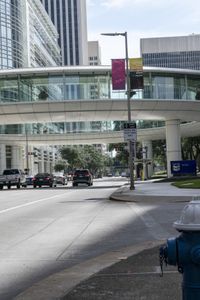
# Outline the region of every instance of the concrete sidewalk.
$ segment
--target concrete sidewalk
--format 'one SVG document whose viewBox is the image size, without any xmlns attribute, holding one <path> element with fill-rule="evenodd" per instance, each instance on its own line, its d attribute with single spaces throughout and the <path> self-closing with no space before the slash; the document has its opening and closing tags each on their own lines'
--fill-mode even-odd
<svg viewBox="0 0 200 300">
<path fill-rule="evenodd" d="M 162 278 L 160 275 L 160 269 L 158 263 L 159 246 L 143 251 L 135 255 L 123 259 L 119 262 L 97 273 L 88 279 L 79 284 L 66 295 L 62 300 L 177 300 L 181 299 L 181 284 L 182 276 L 177 272 L 176 268 L 168 267 Z"/>
<path fill-rule="evenodd" d="M 179 274 L 176 267 L 168 266 L 164 268 L 164 275 L 162 278 L 159 263 L 159 247 L 167 241 L 160 241 L 160 245 L 155 245 L 136 254 L 121 258 L 119 262 L 95 274 L 88 279 L 82 282 L 70 291 L 62 300 L 122 300 L 179 300 L 182 296 L 181 287 L 182 275 Z M 188 202 L 200 195 L 199 190 L 185 189 L 179 189 L 173 186 L 169 183 L 158 183 L 149 181 L 135 183 L 136 189 L 131 191 L 128 185 L 121 187 L 110 196 L 110 200 L 141 202 L 146 202 L 153 203 L 158 201 L 161 202 Z"/>
<path fill-rule="evenodd" d="M 73 300 L 154 300 L 176 300 L 181 299 L 181 283 L 182 277 L 177 271 L 175 267 L 167 267 L 164 271 L 164 277 L 160 277 L 159 256 L 159 247 L 167 241 L 147 242 L 147 243 L 125 249 L 120 251 L 121 255 L 115 251 L 85 262 L 72 268 L 53 275 L 40 282 L 15 298 L 18 300 L 48 300 L 52 299 Z M 199 190 L 185 189 L 178 189 L 169 183 L 157 183 L 156 182 L 136 182 L 136 190 L 130 191 L 128 184 L 121 187 L 110 196 L 110 199 L 121 201 L 149 202 L 150 203 L 157 201 L 162 202 L 187 202 L 191 200 L 196 196 L 200 196 Z"/>
</svg>

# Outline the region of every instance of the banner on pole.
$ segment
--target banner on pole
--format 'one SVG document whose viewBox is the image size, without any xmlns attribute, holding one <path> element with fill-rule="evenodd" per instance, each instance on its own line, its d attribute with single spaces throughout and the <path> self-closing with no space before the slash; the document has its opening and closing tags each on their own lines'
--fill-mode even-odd
<svg viewBox="0 0 200 300">
<path fill-rule="evenodd" d="M 139 89 L 143 89 L 144 88 L 143 79 L 143 62 L 142 58 L 131 58 L 130 60 L 129 58 L 130 72 L 130 86 L 131 90 Z"/>
<path fill-rule="evenodd" d="M 143 77 L 143 73 L 135 72 L 130 72 L 130 89 L 133 90 L 138 89 L 142 89 L 144 88 Z"/>
<path fill-rule="evenodd" d="M 142 58 L 133 58 L 129 59 L 129 62 L 130 70 L 136 72 L 143 72 L 143 62 Z"/>
<path fill-rule="evenodd" d="M 115 90 L 125 90 L 125 59 L 113 59 L 112 62 L 112 89 Z"/>
</svg>

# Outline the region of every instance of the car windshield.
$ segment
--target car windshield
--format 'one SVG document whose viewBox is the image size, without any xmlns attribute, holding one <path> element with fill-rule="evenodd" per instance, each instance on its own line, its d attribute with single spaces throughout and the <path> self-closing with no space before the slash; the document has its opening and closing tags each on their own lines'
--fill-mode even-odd
<svg viewBox="0 0 200 300">
<path fill-rule="evenodd" d="M 10 175 L 19 174 L 19 170 L 15 169 L 10 169 L 12 170 L 4 170 L 3 174 L 6 175 Z"/>
</svg>

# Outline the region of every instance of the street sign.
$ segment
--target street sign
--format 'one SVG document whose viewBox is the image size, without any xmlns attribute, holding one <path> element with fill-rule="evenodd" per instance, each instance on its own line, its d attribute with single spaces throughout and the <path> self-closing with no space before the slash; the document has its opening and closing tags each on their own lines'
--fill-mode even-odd
<svg viewBox="0 0 200 300">
<path fill-rule="evenodd" d="M 137 134 L 136 123 L 134 122 L 130 122 L 132 123 L 125 123 L 124 126 L 124 132 L 123 130 L 124 136 L 124 141 L 131 141 L 133 142 L 137 140 Z"/>
</svg>

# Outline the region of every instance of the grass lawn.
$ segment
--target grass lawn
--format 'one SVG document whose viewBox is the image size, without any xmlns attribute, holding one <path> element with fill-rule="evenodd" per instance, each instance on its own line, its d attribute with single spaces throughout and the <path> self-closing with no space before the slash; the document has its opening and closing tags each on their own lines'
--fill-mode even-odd
<svg viewBox="0 0 200 300">
<path fill-rule="evenodd" d="M 200 189 L 200 179 L 190 179 L 184 180 L 185 179 L 178 181 L 172 183 L 172 185 L 177 187 L 180 188 L 185 188 Z"/>
</svg>

